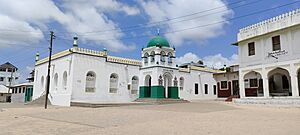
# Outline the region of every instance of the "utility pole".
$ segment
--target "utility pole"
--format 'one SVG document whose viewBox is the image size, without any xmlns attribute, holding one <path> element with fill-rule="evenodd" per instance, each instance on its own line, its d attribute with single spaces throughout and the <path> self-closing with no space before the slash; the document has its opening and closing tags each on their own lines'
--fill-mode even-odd
<svg viewBox="0 0 300 135">
<path fill-rule="evenodd" d="M 49 56 L 48 67 L 48 71 L 46 79 L 47 79 L 46 90 L 45 105 L 45 109 L 47 109 L 47 104 L 49 92 L 50 84 L 50 75 L 51 61 L 52 51 L 52 47 L 53 39 L 55 38 L 54 33 L 53 31 L 50 31 L 50 39 L 49 52 Z"/>
</svg>

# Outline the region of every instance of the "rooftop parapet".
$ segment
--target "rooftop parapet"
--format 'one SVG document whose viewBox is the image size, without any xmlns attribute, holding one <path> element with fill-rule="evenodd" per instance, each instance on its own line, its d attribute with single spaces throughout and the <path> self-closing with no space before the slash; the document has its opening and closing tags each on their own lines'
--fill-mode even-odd
<svg viewBox="0 0 300 135">
<path fill-rule="evenodd" d="M 300 24 L 300 9 L 296 9 L 287 13 L 277 16 L 261 22 L 248 26 L 239 30 L 238 37 L 238 42 L 244 41 L 244 40 L 248 39 L 268 33 L 293 26 L 298 25 Z"/>
<path fill-rule="evenodd" d="M 107 55 L 107 51 L 99 51 L 82 48 L 74 47 L 73 48 L 57 53 L 52 56 L 52 60 L 54 60 L 68 55 L 74 53 L 87 55 L 99 57 L 103 57 L 107 58 L 107 61 L 112 62 L 124 64 L 134 65 L 139 66 L 141 65 L 141 61 L 132 59 L 118 57 L 110 56 Z M 49 58 L 50 57 L 46 57 L 46 58 L 36 61 L 36 65 L 39 65 L 48 62 Z"/>
<path fill-rule="evenodd" d="M 113 56 L 107 56 L 107 61 L 112 62 L 124 64 L 132 65 L 141 66 L 141 64 L 142 66 L 141 61 L 132 59 L 117 57 Z"/>
</svg>

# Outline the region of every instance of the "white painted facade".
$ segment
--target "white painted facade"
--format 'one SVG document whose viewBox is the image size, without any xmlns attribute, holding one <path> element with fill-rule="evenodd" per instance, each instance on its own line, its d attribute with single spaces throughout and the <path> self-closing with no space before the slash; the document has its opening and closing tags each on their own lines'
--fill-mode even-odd
<svg viewBox="0 0 300 135">
<path fill-rule="evenodd" d="M 50 77 L 50 93 L 48 98 L 53 105 L 70 106 L 70 102 L 103 103 L 127 103 L 136 100 L 139 96 L 139 86 L 145 86 L 145 80 L 147 75 L 150 75 L 152 79 L 152 84 L 158 85 L 159 76 L 168 74 L 168 84 L 173 86 L 175 77 L 177 77 L 179 90 L 179 97 L 186 100 L 203 99 L 215 99 L 216 95 L 213 91 L 213 87 L 216 83 L 212 74 L 220 71 L 210 69 L 206 67 L 189 66 L 185 68 L 181 68 L 177 67 L 174 61 L 175 56 L 175 52 L 174 48 L 165 48 L 153 47 L 143 49 L 142 54 L 142 58 L 147 50 L 150 55 L 153 50 L 156 54 L 160 54 L 162 50 L 167 54 L 171 53 L 173 57 L 171 59 L 165 58 L 165 62 L 160 61 L 161 59 L 161 55 L 154 55 L 156 59 L 151 63 L 151 57 L 146 58 L 150 61 L 146 63 L 142 61 L 110 56 L 107 55 L 107 51 L 98 51 L 78 48 L 77 45 L 70 49 L 53 55 L 53 59 L 51 64 Z M 35 69 L 35 77 L 33 99 L 34 100 L 45 94 L 47 72 L 48 58 L 40 60 L 37 58 Z M 199 90 L 198 94 L 195 94 L 195 83 L 199 84 Z M 206 95 L 205 93 L 205 83 L 208 87 Z M 180 78 L 184 78 L 184 83 L 181 83 Z M 77 40 L 73 43 L 76 44 Z"/>
<path fill-rule="evenodd" d="M 300 58 L 300 49 L 299 45 L 300 41 L 300 11 L 298 8 L 297 10 L 287 13 L 253 25 L 247 27 L 240 30 L 238 34 L 238 41 L 236 44 L 238 45 L 239 61 L 239 67 L 240 94 L 241 98 L 273 98 L 280 97 L 299 98 L 299 80 Z M 246 89 L 250 90 L 255 87 L 259 89 L 260 87 L 262 92 L 257 92 L 257 97 L 247 97 Z M 255 49 L 255 55 L 250 55 L 249 50 L 249 43 L 254 43 Z M 274 49 L 277 44 L 276 36 L 279 36 L 280 42 L 280 49 Z M 257 83 L 259 83 L 259 79 L 261 79 L 262 83 L 257 85 L 253 80 L 250 87 L 250 79 L 258 79 Z M 285 88 L 281 87 L 285 84 Z"/>
<path fill-rule="evenodd" d="M 18 80 L 20 76 L 20 75 L 17 71 L 18 69 L 14 67 L 10 68 L 10 67 L 3 66 L 5 67 L 1 67 L 2 65 L 0 65 L 0 83 L 1 85 L 5 85 L 6 86 L 18 84 Z M 10 63 L 7 63 L 3 64 L 3 65 L 7 64 L 11 64 Z M 11 79 L 11 84 L 10 82 Z"/>
</svg>

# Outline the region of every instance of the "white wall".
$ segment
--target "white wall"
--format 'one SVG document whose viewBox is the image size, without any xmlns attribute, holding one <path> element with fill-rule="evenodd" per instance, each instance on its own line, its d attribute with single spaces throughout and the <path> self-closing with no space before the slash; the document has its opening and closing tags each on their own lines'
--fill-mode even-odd
<svg viewBox="0 0 300 135">
<path fill-rule="evenodd" d="M 74 66 L 72 82 L 73 82 L 72 89 L 73 89 L 72 94 L 71 101 L 94 102 L 129 102 L 135 100 L 139 95 L 134 95 L 129 92 L 131 91 L 127 89 L 127 84 L 131 84 L 131 80 L 133 76 L 138 76 L 140 81 L 139 72 L 139 66 L 134 66 L 114 63 L 106 62 L 106 59 L 102 57 L 95 57 L 86 55 L 82 55 L 74 54 Z M 96 89 L 94 93 L 89 93 L 85 92 L 86 75 L 88 71 L 92 71 L 96 73 Z M 118 76 L 118 89 L 117 93 L 109 93 L 110 75 L 115 72 Z"/>
<path fill-rule="evenodd" d="M 281 62 L 289 60 L 295 60 L 300 58 L 300 48 L 299 46 L 300 38 L 298 38 L 300 35 L 300 26 L 296 26 L 284 30 L 280 30 L 276 32 L 271 33 L 241 42 L 239 45 L 239 54 L 240 66 L 241 68 L 249 66 L 253 66 L 263 64 L 268 64 L 276 62 Z M 280 35 L 281 46 L 281 50 L 283 50 L 288 53 L 281 55 L 277 56 L 278 58 L 279 59 L 272 58 L 274 57 L 270 57 L 269 58 L 268 53 L 274 52 L 272 50 L 272 37 L 276 36 Z M 255 55 L 252 56 L 248 56 L 248 43 L 252 43 L 250 42 L 255 42 Z"/>
<path fill-rule="evenodd" d="M 11 96 L 11 103 L 24 103 L 25 101 L 25 93 L 13 93 Z"/>
<path fill-rule="evenodd" d="M 51 66 L 50 74 L 51 78 L 50 83 L 49 100 L 51 101 L 51 104 L 56 105 L 69 106 L 70 104 L 71 86 L 72 82 L 70 78 L 71 74 L 72 66 L 72 55 L 69 55 L 62 58 L 57 59 L 52 61 Z M 35 67 L 35 78 L 33 92 L 33 100 L 34 100 L 45 94 L 46 85 L 47 83 L 46 79 L 47 77 L 47 69 L 48 63 L 44 63 Z M 62 77 L 64 72 L 67 72 L 68 76 L 68 80 L 66 89 L 63 87 L 62 82 Z M 56 88 L 54 86 L 54 76 L 57 72 L 58 76 L 58 84 Z M 44 78 L 44 82 L 43 80 L 44 85 L 42 86 L 41 78 L 43 77 Z"/>
</svg>

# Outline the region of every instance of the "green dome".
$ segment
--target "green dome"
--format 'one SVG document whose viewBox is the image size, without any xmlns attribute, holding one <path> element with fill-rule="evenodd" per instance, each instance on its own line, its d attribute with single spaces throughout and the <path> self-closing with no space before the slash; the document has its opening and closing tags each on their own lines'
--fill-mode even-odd
<svg viewBox="0 0 300 135">
<path fill-rule="evenodd" d="M 159 36 L 154 37 L 156 38 L 151 39 L 148 43 L 147 47 L 160 46 L 166 47 L 170 47 L 169 43 L 166 39 Z"/>
</svg>

